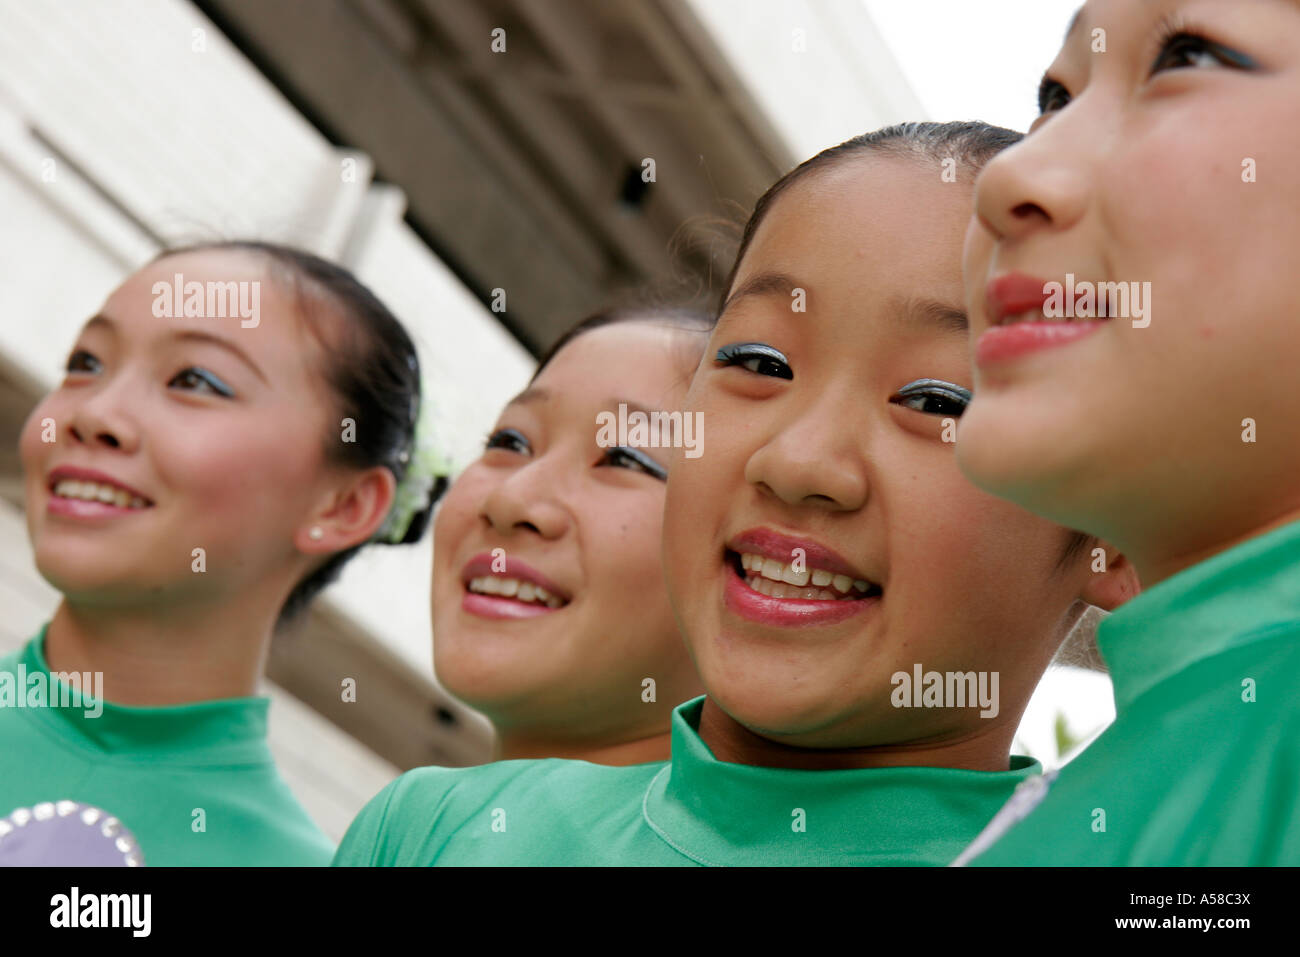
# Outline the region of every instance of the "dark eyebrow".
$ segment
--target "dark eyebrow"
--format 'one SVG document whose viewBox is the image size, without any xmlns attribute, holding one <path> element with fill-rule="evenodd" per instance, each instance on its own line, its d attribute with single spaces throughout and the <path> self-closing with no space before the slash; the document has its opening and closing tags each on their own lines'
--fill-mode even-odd
<svg viewBox="0 0 1300 957">
<path fill-rule="evenodd" d="M 752 296 L 765 296 L 779 293 L 788 298 L 800 286 L 794 279 L 783 273 L 765 272 L 752 277 L 734 289 L 727 299 L 719 313 L 724 313 L 733 305 L 741 299 Z"/>
<path fill-rule="evenodd" d="M 209 343 L 230 352 L 248 366 L 264 383 L 269 385 L 269 381 L 258 366 L 242 349 L 220 336 L 198 330 L 187 330 L 174 333 L 173 338 L 180 340 L 199 341 Z M 116 335 L 118 325 L 110 318 L 102 314 L 98 314 L 86 322 L 82 330 L 98 327 L 104 328 L 112 334 Z"/>
<path fill-rule="evenodd" d="M 241 349 L 229 340 L 217 335 L 197 330 L 188 330 L 175 333 L 173 338 L 184 341 L 196 341 L 209 343 L 225 350 L 243 361 L 264 383 L 269 385 L 269 381 L 254 361 Z"/>
<path fill-rule="evenodd" d="M 927 297 L 911 297 L 898 304 L 895 314 L 905 323 L 930 325 L 938 328 L 942 333 L 966 335 L 969 330 L 968 316 L 964 310 L 943 301 Z"/>
</svg>

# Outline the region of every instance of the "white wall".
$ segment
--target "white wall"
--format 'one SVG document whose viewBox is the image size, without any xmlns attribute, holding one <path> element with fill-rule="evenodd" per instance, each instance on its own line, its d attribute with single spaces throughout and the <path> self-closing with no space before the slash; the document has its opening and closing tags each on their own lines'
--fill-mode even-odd
<svg viewBox="0 0 1300 957">
<path fill-rule="evenodd" d="M 705 29 L 798 162 L 852 137 L 892 123 L 929 119 L 861 0 L 683 0 Z"/>
</svg>

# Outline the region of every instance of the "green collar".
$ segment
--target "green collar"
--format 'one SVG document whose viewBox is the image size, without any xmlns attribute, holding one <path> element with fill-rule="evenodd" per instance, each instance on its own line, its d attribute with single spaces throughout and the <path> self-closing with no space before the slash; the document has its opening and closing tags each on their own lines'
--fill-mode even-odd
<svg viewBox="0 0 1300 957">
<path fill-rule="evenodd" d="M 718 761 L 697 734 L 703 696 L 676 707 L 672 719 L 672 759 L 652 781 L 643 799 L 643 816 L 650 828 L 679 852 L 703 865 L 760 865 L 946 864 L 972 839 L 1009 796 L 1019 782 L 1042 770 L 1037 761 L 1015 755 L 1006 773 L 927 767 L 908 767 L 813 771 L 768 768 Z"/>
<path fill-rule="evenodd" d="M 45 628 L 21 650 L 9 690 L 25 697 L 22 709 L 41 725 L 77 747 L 97 753 L 153 761 L 195 765 L 270 764 L 272 759 L 266 743 L 269 698 L 259 697 L 225 699 L 162 707 L 132 707 L 117 705 L 91 696 L 99 689 L 90 678 L 82 685 L 89 694 L 79 697 L 73 694 L 71 685 L 51 677 L 43 651 Z M 37 686 L 41 687 L 44 706 L 34 706 Z M 49 706 L 56 694 L 61 706 Z"/>
<path fill-rule="evenodd" d="M 1295 627 L 1300 618 L 1300 521 L 1249 540 L 1174 575 L 1120 607 L 1099 627 L 1098 644 L 1112 676 L 1117 714 L 1130 707 L 1137 698 L 1156 685 L 1197 662 L 1227 649 L 1269 637 L 1275 630 Z"/>
</svg>

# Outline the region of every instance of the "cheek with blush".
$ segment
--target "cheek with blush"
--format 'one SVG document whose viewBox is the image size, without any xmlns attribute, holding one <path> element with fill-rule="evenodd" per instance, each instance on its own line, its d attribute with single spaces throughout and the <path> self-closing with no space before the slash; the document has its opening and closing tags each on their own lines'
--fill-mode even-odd
<svg viewBox="0 0 1300 957">
<path fill-rule="evenodd" d="M 322 469 L 327 465 L 319 430 L 288 416 L 271 413 L 226 421 L 207 429 L 174 430 L 166 442 L 156 442 L 152 459 L 161 484 L 160 504 L 174 506 L 173 516 L 217 547 L 221 543 L 255 552 L 261 546 L 282 553 L 313 501 Z"/>
</svg>

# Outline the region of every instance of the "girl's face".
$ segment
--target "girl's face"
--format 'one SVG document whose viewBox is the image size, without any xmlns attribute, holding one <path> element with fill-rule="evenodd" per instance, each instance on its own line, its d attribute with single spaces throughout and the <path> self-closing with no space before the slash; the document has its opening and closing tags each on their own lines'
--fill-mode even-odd
<svg viewBox="0 0 1300 957">
<path fill-rule="evenodd" d="M 697 336 L 646 322 L 624 322 L 586 332 L 561 349 L 529 388 L 504 408 L 481 457 L 456 479 L 440 506 L 436 517 L 433 592 L 435 666 L 439 680 L 456 695 L 488 714 L 499 728 L 526 725 L 533 734 L 569 733 L 577 726 L 593 738 L 661 729 L 668 709 L 698 692 L 698 682 L 669 610 L 660 563 L 666 448 L 601 447 L 598 443 L 598 415 L 636 409 L 678 411 L 700 344 Z M 655 702 L 643 700 L 645 678 L 655 680 Z"/>
<path fill-rule="evenodd" d="M 39 570 L 64 596 L 88 604 L 162 604 L 200 600 L 237 601 L 288 573 L 295 554 L 293 543 L 322 477 L 323 441 L 331 402 L 315 365 L 314 341 L 301 327 L 294 308 L 258 258 L 235 252 L 210 250 L 175 255 L 149 265 L 126 279 L 82 330 L 72 350 L 63 382 L 34 409 L 21 434 L 28 526 Z M 245 329 L 240 318 L 161 318 L 154 316 L 154 282 L 172 283 L 178 272 L 186 282 L 259 282 L 261 321 Z"/>
<path fill-rule="evenodd" d="M 949 438 L 972 383 L 960 274 L 961 239 L 970 211 L 970 186 L 943 182 L 939 165 L 871 155 L 851 159 L 799 181 L 778 198 L 754 235 L 685 403 L 704 415 L 705 455 L 675 461 L 666 504 L 664 558 L 674 608 L 709 695 L 733 720 L 772 740 L 796 746 L 828 748 L 961 740 L 993 728 L 1013 728 L 1025 701 L 1057 646 L 1067 611 L 1081 592 L 1087 566 L 1057 571 L 1067 532 L 973 488 L 958 472 Z M 924 671 L 999 671 L 998 716 L 980 719 L 979 708 L 897 708 L 890 702 L 897 671 L 912 676 L 916 665 Z M 745 565 L 761 559 L 763 572 L 790 572 L 795 584 L 775 585 Z"/>
<path fill-rule="evenodd" d="M 1085 6 L 1042 86 L 1043 113 L 1024 142 L 993 159 L 980 178 L 966 253 L 967 298 L 976 345 L 976 401 L 963 421 L 958 449 L 962 467 L 977 484 L 1050 518 L 1108 539 L 1133 560 L 1147 585 L 1300 508 L 1300 444 L 1294 442 L 1300 301 L 1295 265 L 1300 249 L 1300 180 L 1293 171 L 1300 144 L 1300 7 L 1286 0 L 1094 0 Z M 1034 292 L 1047 282 L 1068 283 L 1124 283 L 1130 293 L 1129 315 L 1048 327 Z M 1142 293 L 1143 316 L 1132 306 L 1133 292 Z"/>
</svg>

